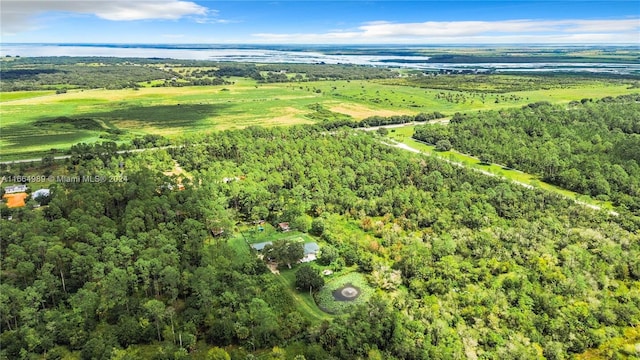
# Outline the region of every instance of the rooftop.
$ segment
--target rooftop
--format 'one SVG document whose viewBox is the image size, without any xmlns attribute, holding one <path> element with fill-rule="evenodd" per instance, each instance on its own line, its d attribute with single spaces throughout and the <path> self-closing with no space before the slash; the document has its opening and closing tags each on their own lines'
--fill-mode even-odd
<svg viewBox="0 0 640 360">
<path fill-rule="evenodd" d="M 305 255 L 313 253 L 316 253 L 320 248 L 318 244 L 314 242 L 309 242 L 311 243 L 305 243 L 304 246 L 304 253 Z"/>
<path fill-rule="evenodd" d="M 3 199 L 5 199 L 7 204 L 7 207 L 12 208 L 18 207 L 22 207 L 26 205 L 25 200 L 28 196 L 29 195 L 23 192 L 21 193 L 7 194 L 3 195 Z"/>
<path fill-rule="evenodd" d="M 8 186 L 4 188 L 5 193 L 8 194 L 24 192 L 27 190 L 27 186 L 25 185 L 11 185 L 13 186 Z"/>
<path fill-rule="evenodd" d="M 263 250 L 265 246 L 270 245 L 273 243 L 270 241 L 266 242 L 264 242 L 252 244 L 250 246 L 256 250 L 259 251 Z"/>
</svg>

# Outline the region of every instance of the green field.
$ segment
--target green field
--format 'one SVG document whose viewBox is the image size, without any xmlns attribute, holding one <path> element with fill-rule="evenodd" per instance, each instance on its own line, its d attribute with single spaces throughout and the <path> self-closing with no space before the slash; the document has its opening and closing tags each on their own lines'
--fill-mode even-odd
<svg viewBox="0 0 640 360">
<path fill-rule="evenodd" d="M 55 95 L 55 91 L 18 91 L 14 92 L 0 92 L 0 102 L 5 102 L 24 99 L 53 95 Z"/>
<path fill-rule="evenodd" d="M 429 89 L 397 84 L 389 84 L 382 80 L 301 82 L 295 83 L 259 84 L 252 80 L 233 78 L 234 85 L 187 87 L 156 87 L 116 90 L 75 90 L 65 94 L 55 95 L 50 91 L 3 93 L 0 115 L 2 119 L 2 137 L 0 141 L 0 155 L 5 159 L 14 159 L 36 157 L 53 148 L 66 149 L 77 142 L 126 141 L 137 135 L 154 134 L 169 136 L 241 128 L 254 125 L 273 126 L 312 123 L 331 113 L 359 120 L 373 115 L 384 116 L 439 111 L 446 114 L 520 106 L 539 101 L 563 103 L 584 98 L 612 96 L 634 92 L 628 84 L 591 80 L 587 80 L 562 88 L 484 95 L 451 90 Z M 80 128 L 73 120 L 89 118 L 100 126 L 90 129 Z M 63 126 L 49 126 L 52 120 L 65 116 L 72 119 Z M 329 112 L 316 113 L 317 104 Z M 116 130 L 123 133 L 115 135 L 108 132 Z"/>
<path fill-rule="evenodd" d="M 326 311 L 333 314 L 342 314 L 346 313 L 355 306 L 366 303 L 374 292 L 373 288 L 369 286 L 363 274 L 355 272 L 352 272 L 348 274 L 334 278 L 327 282 L 324 287 L 320 290 L 316 296 L 319 306 Z M 356 287 L 360 290 L 360 294 L 352 301 L 338 301 L 334 299 L 333 292 L 348 284 L 350 284 Z"/>
</svg>

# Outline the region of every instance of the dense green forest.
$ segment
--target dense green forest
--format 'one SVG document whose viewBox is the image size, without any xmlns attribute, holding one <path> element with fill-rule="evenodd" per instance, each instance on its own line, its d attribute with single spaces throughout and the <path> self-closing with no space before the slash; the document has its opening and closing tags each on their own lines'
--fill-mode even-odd
<svg viewBox="0 0 640 360">
<path fill-rule="evenodd" d="M 616 205 L 634 211 L 640 210 L 640 95 L 631 95 L 593 101 L 587 99 L 564 106 L 554 106 L 547 103 L 531 104 L 519 109 L 463 114 L 456 114 L 447 126 L 428 125 L 416 128 L 414 138 L 436 145 L 438 141 L 447 141 L 456 149 L 462 152 L 476 155 L 489 162 L 495 162 L 541 176 L 544 181 L 604 200 L 611 200 Z"/>
<path fill-rule="evenodd" d="M 175 140 L 173 148 L 117 155 L 112 147 L 101 145 L 95 156 L 77 156 L 60 165 L 69 175 L 126 176 L 127 181 L 96 183 L 61 183 L 53 185 L 49 205 L 38 208 L 1 209 L 2 269 L 0 280 L 1 356 L 9 358 L 60 358 L 70 351 L 83 359 L 135 358 L 176 359 L 260 359 L 460 359 L 563 359 L 621 336 L 624 330 L 640 324 L 640 238 L 636 227 L 620 217 L 583 208 L 560 196 L 522 187 L 455 166 L 436 158 L 410 154 L 383 144 L 375 135 L 344 128 L 328 131 L 319 125 L 269 129 L 254 127 Z M 318 323 L 297 310 L 295 298 L 253 253 L 239 251 L 228 243 L 239 225 L 263 219 L 272 224 L 288 222 L 301 232 L 311 232 L 330 255 L 335 268 L 354 267 L 378 289 L 369 302 L 348 314 Z M 398 288 L 376 286 L 382 269 L 399 270 L 401 281 Z M 174 167 L 176 161 L 190 176 L 168 176 L 162 173 Z M 597 113 L 599 104 L 585 104 L 583 108 Z M 544 105 L 527 111 L 550 111 L 555 108 Z"/>
<path fill-rule="evenodd" d="M 137 86 L 135 83 L 160 79 L 171 79 L 173 75 L 159 69 L 131 64 L 123 64 L 109 65 L 105 64 L 85 65 L 63 65 L 51 64 L 36 66 L 32 65 L 21 67 L 12 64 L 8 66 L 3 62 L 0 84 L 2 91 L 37 90 L 44 89 L 81 88 L 97 88 L 118 89 Z"/>
</svg>

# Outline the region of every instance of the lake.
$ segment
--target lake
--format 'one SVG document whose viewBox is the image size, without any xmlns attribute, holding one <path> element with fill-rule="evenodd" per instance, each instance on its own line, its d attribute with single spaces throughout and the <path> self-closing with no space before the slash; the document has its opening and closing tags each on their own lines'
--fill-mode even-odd
<svg viewBox="0 0 640 360">
<path fill-rule="evenodd" d="M 578 72 L 624 74 L 640 73 L 640 64 L 631 63 L 550 62 L 500 63 L 502 62 L 480 63 L 430 62 L 429 47 L 365 46 L 322 46 L 310 45 L 306 46 L 264 45 L 212 45 L 204 44 L 182 45 L 160 44 L 156 45 L 116 44 L 1 44 L 0 49 L 0 56 L 44 57 L 49 56 L 146 58 L 165 58 L 191 60 L 207 60 L 219 62 L 288 63 L 314 63 L 368 65 L 425 70 L 458 70 L 508 72 Z"/>
</svg>

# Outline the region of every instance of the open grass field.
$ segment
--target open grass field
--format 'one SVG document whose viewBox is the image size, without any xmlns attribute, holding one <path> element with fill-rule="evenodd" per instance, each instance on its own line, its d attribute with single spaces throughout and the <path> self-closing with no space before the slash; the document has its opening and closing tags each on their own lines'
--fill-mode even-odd
<svg viewBox="0 0 640 360">
<path fill-rule="evenodd" d="M 51 95 L 55 95 L 55 91 L 48 90 L 46 91 L 27 91 L 5 92 L 0 92 L 0 103 L 3 102 L 18 100 L 44 96 Z"/>
<path fill-rule="evenodd" d="M 102 140 L 126 141 L 137 135 L 154 134 L 169 136 L 241 128 L 254 125 L 279 126 L 319 122 L 315 107 L 317 103 L 330 112 L 360 120 L 373 115 L 385 116 L 438 111 L 446 114 L 520 106 L 533 102 L 544 101 L 563 103 L 584 98 L 599 98 L 636 92 L 626 84 L 592 80 L 581 82 L 565 88 L 485 94 L 436 89 L 429 89 L 377 81 L 327 81 L 292 83 L 261 84 L 245 79 L 233 79 L 234 85 L 129 89 L 117 90 L 76 90 L 57 95 L 50 91 L 2 93 L 0 153 L 4 160 L 36 157 L 53 148 L 66 149 L 77 142 L 94 142 Z M 80 125 L 77 119 L 92 119 L 97 126 L 87 128 Z M 55 118 L 68 117 L 66 122 L 53 125 Z M 114 135 L 108 131 L 120 130 L 124 134 Z"/>
</svg>

